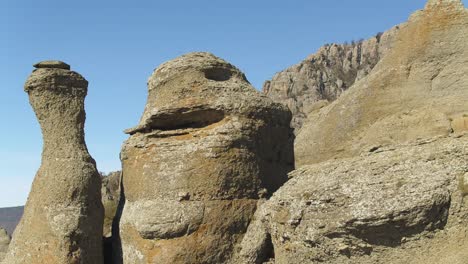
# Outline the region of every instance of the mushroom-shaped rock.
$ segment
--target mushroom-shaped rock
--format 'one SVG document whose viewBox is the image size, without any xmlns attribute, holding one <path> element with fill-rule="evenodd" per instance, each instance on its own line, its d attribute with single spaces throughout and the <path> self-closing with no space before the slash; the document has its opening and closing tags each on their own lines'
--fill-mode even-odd
<svg viewBox="0 0 468 264">
<path fill-rule="evenodd" d="M 236 243 L 242 237 L 255 210 L 258 199 L 269 196 L 287 180 L 287 172 L 293 169 L 292 130 L 289 126 L 291 114 L 285 107 L 272 101 L 254 89 L 236 67 L 209 53 L 190 53 L 163 64 L 155 70 L 148 83 L 149 94 L 147 104 L 139 125 L 126 131 L 131 135 L 122 148 L 123 184 L 120 216 L 118 229 L 120 237 L 123 263 L 223 263 L 229 258 Z"/>
<path fill-rule="evenodd" d="M 43 145 L 42 162 L 34 180 L 25 208 L 23 216 L 15 232 L 4 262 L 10 264 L 41 264 L 102 263 L 102 241 L 103 209 L 101 201 L 101 183 L 95 162 L 88 152 L 84 138 L 84 124 L 85 120 L 84 101 L 87 91 L 88 82 L 78 73 L 65 69 L 63 65 L 40 67 L 33 72 L 26 82 L 25 89 L 41 127 L 44 141 Z M 37 63 L 37 65 L 50 64 L 50 63 Z"/>
</svg>

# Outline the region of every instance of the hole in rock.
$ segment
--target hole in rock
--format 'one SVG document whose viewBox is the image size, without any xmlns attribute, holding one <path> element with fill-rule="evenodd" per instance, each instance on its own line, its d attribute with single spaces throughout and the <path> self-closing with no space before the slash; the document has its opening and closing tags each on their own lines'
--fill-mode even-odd
<svg viewBox="0 0 468 264">
<path fill-rule="evenodd" d="M 232 73 L 230 69 L 220 68 L 210 68 L 204 70 L 205 78 L 215 81 L 225 81 L 229 80 L 232 76 Z"/>
</svg>

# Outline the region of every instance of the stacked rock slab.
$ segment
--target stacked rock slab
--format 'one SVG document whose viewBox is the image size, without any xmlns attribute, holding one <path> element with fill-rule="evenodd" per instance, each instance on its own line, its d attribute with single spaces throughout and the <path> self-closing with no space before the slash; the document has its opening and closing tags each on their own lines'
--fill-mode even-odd
<svg viewBox="0 0 468 264">
<path fill-rule="evenodd" d="M 2 261 L 5 256 L 6 251 L 7 252 L 10 241 L 10 237 L 7 233 L 5 229 L 1 228 L 0 229 L 0 262 Z"/>
<path fill-rule="evenodd" d="M 468 44 L 468 14 L 460 0 L 430 0 L 423 11 L 417 11 L 399 31 L 394 46 L 367 77 L 358 82 L 332 104 L 308 118 L 295 141 L 296 166 L 318 162 L 337 157 L 350 157 L 377 146 L 401 143 L 418 139 L 468 130 L 468 87 Z"/>
<path fill-rule="evenodd" d="M 79 74 L 70 70 L 69 66 L 63 62 L 53 61 L 47 61 L 35 65 L 36 68 L 26 82 L 25 88 L 42 130 L 43 142 L 42 162 L 34 180 L 25 208 L 23 216 L 15 232 L 6 257 L 3 263 L 8 264 L 45 264 L 102 263 L 102 239 L 103 209 L 101 201 L 101 181 L 94 161 L 88 153 L 84 138 L 84 124 L 85 120 L 84 101 L 87 91 L 88 82 Z"/>
<path fill-rule="evenodd" d="M 467 264 L 468 254 L 468 128 L 465 124 L 468 114 L 468 12 L 459 1 L 429 1 L 424 10 L 414 14 L 406 25 L 400 29 L 395 46 L 379 63 L 371 74 L 351 88 L 336 101 L 307 120 L 295 143 L 296 159 L 301 166 L 289 175 L 291 179 L 275 193 L 273 197 L 258 209 L 233 263 L 262 263 L 266 261 L 279 264 L 288 263 L 372 264 L 377 263 L 400 264 L 406 263 Z"/>
<path fill-rule="evenodd" d="M 120 212 L 118 234 L 121 244 L 122 262 L 130 263 L 225 263 L 230 256 L 235 245 L 242 237 L 256 208 L 258 199 L 268 197 L 287 180 L 287 172 L 293 169 L 292 132 L 289 126 L 291 114 L 283 105 L 273 103 L 270 99 L 256 91 L 236 67 L 209 53 L 190 53 L 163 64 L 150 77 L 148 85 L 149 92 L 147 104 L 139 125 L 127 131 L 131 136 L 124 144 L 121 154 L 123 168 L 122 211 Z"/>
</svg>

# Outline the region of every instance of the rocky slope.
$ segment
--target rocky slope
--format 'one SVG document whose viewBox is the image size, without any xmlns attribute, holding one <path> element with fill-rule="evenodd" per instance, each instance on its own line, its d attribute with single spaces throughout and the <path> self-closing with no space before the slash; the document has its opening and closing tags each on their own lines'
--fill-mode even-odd
<svg viewBox="0 0 468 264">
<path fill-rule="evenodd" d="M 356 81 L 361 79 L 367 75 L 387 52 L 393 44 L 395 37 L 399 30 L 400 26 L 396 26 L 384 33 L 380 33 L 369 39 L 351 43 L 352 44 L 332 44 L 323 46 L 318 52 L 310 56 L 300 63 L 289 68 L 274 75 L 272 79 L 264 83 L 263 92 L 275 101 L 284 104 L 290 109 L 293 114 L 291 125 L 297 134 L 307 116 L 307 115 L 327 105 L 335 100 L 346 90 L 353 85 Z"/>
<path fill-rule="evenodd" d="M 295 146 L 296 165 L 300 166 L 333 158 L 354 156 L 365 150 L 384 145 L 399 143 L 432 136 L 443 135 L 466 130 L 468 122 L 468 90 L 466 85 L 468 81 L 468 44 L 468 24 L 467 13 L 460 1 L 443 1 L 435 6 L 431 0 L 423 11 L 419 11 L 412 15 L 408 23 L 402 27 L 396 37 L 396 42 L 394 46 L 367 77 L 359 81 L 336 101 L 332 104 L 309 116 L 296 139 Z"/>
<path fill-rule="evenodd" d="M 415 12 L 395 37 L 395 44 L 367 77 L 359 81 L 333 103 L 308 117 L 295 142 L 296 163 L 300 167 L 290 174 L 290 180 L 259 208 L 241 244 L 234 263 L 334 263 L 365 264 L 378 263 L 401 264 L 405 263 L 464 264 L 468 258 L 468 204 L 466 198 L 468 191 L 468 103 L 468 55 L 468 12 L 459 0 L 430 0 L 423 11 Z"/>
</svg>

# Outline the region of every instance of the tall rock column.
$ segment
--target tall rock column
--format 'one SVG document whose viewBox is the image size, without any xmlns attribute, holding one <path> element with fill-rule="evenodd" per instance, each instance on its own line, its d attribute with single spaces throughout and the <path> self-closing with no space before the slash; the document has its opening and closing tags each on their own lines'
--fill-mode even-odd
<svg viewBox="0 0 468 264">
<path fill-rule="evenodd" d="M 87 91 L 88 82 L 79 74 L 70 70 L 69 66 L 63 62 L 53 61 L 48 61 L 35 64 L 36 68 L 26 82 L 25 88 L 42 130 L 43 142 L 42 162 L 33 183 L 21 222 L 16 229 L 6 257 L 3 263 L 13 264 L 17 263 L 26 264 L 49 264 L 102 263 L 102 241 L 103 209 L 101 201 L 101 183 L 95 162 L 88 152 L 84 138 L 84 124 L 85 120 L 84 101 Z"/>
<path fill-rule="evenodd" d="M 115 237 L 120 236 L 123 263 L 224 263 L 229 259 L 236 244 L 242 237 L 256 208 L 258 199 L 269 196 L 287 180 L 287 173 L 293 169 L 292 130 L 289 126 L 291 115 L 287 108 L 274 102 L 254 89 L 239 70 L 227 62 L 208 53 L 190 53 L 166 63 L 157 68 L 149 80 L 148 86 L 149 92 L 147 104 L 139 125 L 127 131 L 131 136 L 124 144 L 121 154 L 123 169 L 122 202 L 118 229 L 113 227 Z"/>
</svg>

